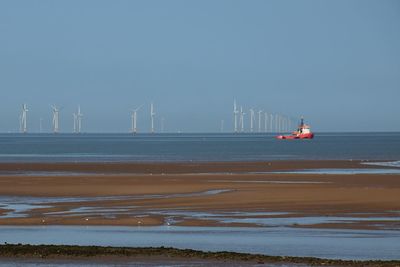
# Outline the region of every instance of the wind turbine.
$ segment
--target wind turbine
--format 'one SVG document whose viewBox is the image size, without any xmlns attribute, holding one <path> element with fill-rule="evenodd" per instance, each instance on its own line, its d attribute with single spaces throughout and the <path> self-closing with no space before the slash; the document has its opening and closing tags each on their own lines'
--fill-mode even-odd
<svg viewBox="0 0 400 267">
<path fill-rule="evenodd" d="M 244 132 L 244 115 L 246 114 L 243 110 L 242 105 L 240 108 L 240 122 L 241 132 Z"/>
<path fill-rule="evenodd" d="M 259 110 L 258 113 L 258 132 L 261 132 L 261 118 L 262 110 Z"/>
<path fill-rule="evenodd" d="M 20 129 L 22 133 L 27 133 L 27 113 L 28 111 L 27 106 L 28 105 L 24 104 L 22 106 L 22 113 L 20 117 Z"/>
<path fill-rule="evenodd" d="M 271 112 L 270 117 L 270 131 L 272 134 L 273 130 L 273 115 Z"/>
<path fill-rule="evenodd" d="M 268 113 L 266 112 L 264 113 L 265 119 L 264 123 L 265 131 L 266 132 L 268 132 Z"/>
<path fill-rule="evenodd" d="M 57 134 L 58 132 L 59 134 L 59 114 L 60 108 L 56 107 L 58 106 L 52 105 L 53 117 L 52 123 L 53 125 L 53 132 Z"/>
<path fill-rule="evenodd" d="M 277 115 L 276 119 L 277 117 L 276 123 L 277 121 L 277 132 L 280 133 L 281 131 L 281 116 L 277 114 L 276 117 Z"/>
<path fill-rule="evenodd" d="M 19 125 L 19 132 L 22 132 L 22 115 L 21 113 L 18 117 Z"/>
<path fill-rule="evenodd" d="M 139 107 L 133 110 L 132 109 L 131 120 L 131 130 L 134 135 L 137 133 L 137 113 L 141 108 L 144 105 L 140 105 Z"/>
<path fill-rule="evenodd" d="M 77 116 L 77 132 L 80 133 L 81 133 L 82 124 L 82 120 L 83 114 L 81 112 L 80 106 L 78 106 L 78 113 L 76 114 Z"/>
<path fill-rule="evenodd" d="M 81 133 L 82 129 L 82 122 L 83 114 L 81 112 L 81 106 L 78 106 L 78 113 L 76 114 L 77 130 L 78 133 Z"/>
<path fill-rule="evenodd" d="M 237 108 L 236 101 L 234 98 L 234 107 L 233 111 L 234 117 L 234 132 L 237 133 L 238 131 L 238 119 L 237 121 L 238 117 L 239 111 Z"/>
<path fill-rule="evenodd" d="M 254 117 L 254 109 L 251 108 L 250 111 L 250 132 L 253 132 L 254 124 L 253 126 L 255 118 Z"/>
<path fill-rule="evenodd" d="M 151 125 L 151 133 L 154 133 L 155 132 L 154 127 L 154 118 L 156 114 L 154 111 L 154 107 L 153 102 L 151 102 L 150 109 Z"/>
</svg>

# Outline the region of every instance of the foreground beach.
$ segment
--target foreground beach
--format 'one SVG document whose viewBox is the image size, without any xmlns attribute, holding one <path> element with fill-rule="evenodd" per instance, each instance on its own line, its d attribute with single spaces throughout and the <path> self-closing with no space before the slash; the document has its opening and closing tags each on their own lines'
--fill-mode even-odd
<svg viewBox="0 0 400 267">
<path fill-rule="evenodd" d="M 381 166 L 365 161 L 343 160 L 335 161 L 212 162 L 142 163 L 0 163 L 0 235 L 3 243 L 36 245 L 43 244 L 47 246 L 2 246 L 1 262 L 16 262 L 21 265 L 38 264 L 59 264 L 82 265 L 93 260 L 86 255 L 97 255 L 105 265 L 115 262 L 143 263 L 150 266 L 190 264 L 224 266 L 256 266 L 262 263 L 295 266 L 312 265 L 397 266 L 400 232 L 400 171 L 396 166 Z M 198 250 L 151 249 L 143 250 L 142 247 L 161 247 L 159 246 Z M 129 247 L 129 253 L 124 249 L 102 247 Z M 38 260 L 36 256 L 47 257 L 45 261 Z M 70 253 L 80 257 L 70 259 Z M 72 248 L 64 245 L 80 245 Z"/>
<path fill-rule="evenodd" d="M 194 163 L 75 163 L 51 164 L 38 163 L 24 164 L 0 164 L 0 195 L 5 196 L 0 211 L 0 225 L 131 225 L 151 226 L 160 225 L 195 226 L 261 226 L 255 219 L 331 217 L 341 217 L 349 220 L 317 220 L 305 223 L 295 222 L 285 226 L 303 227 L 357 229 L 400 229 L 398 218 L 400 207 L 400 175 L 372 173 L 350 174 L 321 174 L 320 169 L 337 170 L 376 170 L 376 166 L 363 164 L 359 161 L 274 161 L 268 162 Z M 12 210 L 13 206 L 4 204 L 10 196 L 14 197 L 14 207 L 17 199 L 19 204 L 31 204 L 21 210 Z M 295 173 L 304 169 L 317 171 L 314 173 Z M 388 167 L 378 167 L 383 170 Z M 218 218 L 212 218 L 216 213 Z"/>
</svg>

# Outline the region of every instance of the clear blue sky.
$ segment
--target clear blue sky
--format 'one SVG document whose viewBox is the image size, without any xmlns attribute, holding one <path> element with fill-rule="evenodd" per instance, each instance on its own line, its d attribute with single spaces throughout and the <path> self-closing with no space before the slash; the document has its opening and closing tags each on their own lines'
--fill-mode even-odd
<svg viewBox="0 0 400 267">
<path fill-rule="evenodd" d="M 97 0 L 87 1 L 34 1 L 2 0 L 0 4 L 0 132 L 17 130 L 21 104 L 26 102 L 29 108 L 28 123 L 30 131 L 38 131 L 40 116 L 44 119 L 44 128 L 49 131 L 51 116 L 50 103 L 63 106 L 61 113 L 61 131 L 72 131 L 72 113 L 80 103 L 84 116 L 84 130 L 92 132 L 127 132 L 130 127 L 130 109 L 141 104 L 147 104 L 139 115 L 139 131 L 149 131 L 149 102 L 154 101 L 158 120 L 165 116 L 165 130 L 200 131 L 218 131 L 221 118 L 225 121 L 225 130 L 232 129 L 232 103 L 234 98 L 247 109 L 252 107 L 293 116 L 304 115 L 316 131 L 329 131 L 400 130 L 400 1 L 350 1 L 254 1 L 202 1 L 101 1 Z"/>
</svg>

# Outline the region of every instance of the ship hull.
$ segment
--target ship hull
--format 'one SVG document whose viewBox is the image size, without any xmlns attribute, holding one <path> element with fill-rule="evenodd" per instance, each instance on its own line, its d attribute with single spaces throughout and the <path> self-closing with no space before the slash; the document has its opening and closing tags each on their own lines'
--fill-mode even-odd
<svg viewBox="0 0 400 267">
<path fill-rule="evenodd" d="M 282 139 L 280 140 L 287 139 L 313 139 L 314 135 L 313 133 L 306 133 L 308 134 L 291 135 L 281 135 L 275 137 L 278 139 Z"/>
</svg>

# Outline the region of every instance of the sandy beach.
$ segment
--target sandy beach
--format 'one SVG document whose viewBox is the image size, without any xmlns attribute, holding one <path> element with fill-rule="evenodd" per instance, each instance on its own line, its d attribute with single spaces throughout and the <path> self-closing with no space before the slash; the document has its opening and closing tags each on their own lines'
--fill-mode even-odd
<svg viewBox="0 0 400 267">
<path fill-rule="evenodd" d="M 377 168 L 356 161 L 280 161 L 276 162 L 190 163 L 133 163 L 103 164 L 99 163 L 65 164 L 0 164 L 0 169 L 3 174 L 0 178 L 0 195 L 5 196 L 34 197 L 47 197 L 56 198 L 44 207 L 38 206 L 26 211 L 27 216 L 4 216 L 0 218 L 0 225 L 40 225 L 44 224 L 67 225 L 161 225 L 167 222 L 166 211 L 183 211 L 217 213 L 239 213 L 232 217 L 243 217 L 245 212 L 256 212 L 255 217 L 270 218 L 305 216 L 350 216 L 355 213 L 359 217 L 396 217 L 400 208 L 400 174 L 359 174 L 345 175 L 269 173 L 279 171 L 327 168 Z M 184 215 L 174 215 L 174 224 L 188 226 L 257 226 L 251 223 L 227 222 Z M 317 223 L 309 225 L 293 225 L 293 227 L 350 228 L 374 229 L 378 227 L 376 222 L 355 221 L 354 223 Z M 379 226 L 399 228 L 399 223 L 395 220 L 381 220 Z M 85 213 L 72 211 L 83 208 L 92 210 Z M 7 214 L 7 207 L 1 207 L 0 214 Z M 69 201 L 56 200 L 60 197 L 70 197 Z M 263 212 L 276 212 L 272 214 L 263 214 Z M 34 172 L 47 172 L 45 175 Z M 50 173 L 57 172 L 56 176 Z M 20 174 L 11 175 L 6 173 Z"/>
</svg>

